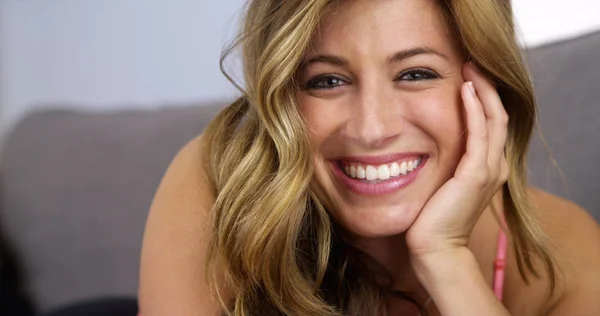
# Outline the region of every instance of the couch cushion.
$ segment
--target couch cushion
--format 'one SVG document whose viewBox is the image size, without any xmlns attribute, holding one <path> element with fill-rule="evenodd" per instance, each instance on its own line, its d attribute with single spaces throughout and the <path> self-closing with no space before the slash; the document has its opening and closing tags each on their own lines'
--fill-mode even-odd
<svg viewBox="0 0 600 316">
<path fill-rule="evenodd" d="M 534 138 L 531 148 L 529 163 L 531 182 L 537 186 L 574 201 L 586 209 L 600 222 L 600 169 L 596 164 L 600 159 L 600 64 L 597 60 L 600 56 L 600 31 L 576 39 L 555 43 L 529 51 L 529 60 L 534 80 L 540 115 L 541 128 L 552 153 L 560 169 L 564 174 L 564 183 L 561 179 L 538 135 Z"/>
<path fill-rule="evenodd" d="M 1 185 L 3 197 L 0 216 L 11 240 L 20 252 L 32 294 L 42 311 L 77 300 L 105 296 L 126 295 L 135 296 L 137 291 L 139 256 L 145 220 L 154 193 L 165 169 L 176 152 L 189 140 L 200 133 L 217 111 L 217 107 L 191 107 L 158 111 L 135 111 L 105 114 L 96 114 L 62 111 L 55 111 L 34 113 L 18 125 L 6 142 L 3 153 Z"/>
</svg>

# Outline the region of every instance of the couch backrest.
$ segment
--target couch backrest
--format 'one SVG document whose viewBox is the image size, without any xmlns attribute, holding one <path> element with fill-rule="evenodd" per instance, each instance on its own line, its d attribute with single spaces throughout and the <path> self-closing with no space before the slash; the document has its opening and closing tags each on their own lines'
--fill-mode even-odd
<svg viewBox="0 0 600 316">
<path fill-rule="evenodd" d="M 208 106 L 152 111 L 138 111 L 104 114 L 91 114 L 62 111 L 41 112 L 33 114 L 20 123 L 8 139 L 3 152 L 0 182 L 2 201 L 0 217 L 11 240 L 21 256 L 31 293 L 42 311 L 81 299 L 103 296 L 126 295 L 135 296 L 137 291 L 139 257 L 146 216 L 153 196 L 165 169 L 176 152 L 188 141 L 201 132 L 206 124 L 217 112 L 218 106 Z"/>
<path fill-rule="evenodd" d="M 529 52 L 529 60 L 534 80 L 540 115 L 541 128 L 554 157 L 564 175 L 564 183 L 561 179 L 538 135 L 534 139 L 531 147 L 529 163 L 531 182 L 537 186 L 574 201 L 589 211 L 600 222 L 600 169 L 596 166 L 600 158 L 600 62 L 600 31 L 586 36 L 534 49 Z"/>
</svg>

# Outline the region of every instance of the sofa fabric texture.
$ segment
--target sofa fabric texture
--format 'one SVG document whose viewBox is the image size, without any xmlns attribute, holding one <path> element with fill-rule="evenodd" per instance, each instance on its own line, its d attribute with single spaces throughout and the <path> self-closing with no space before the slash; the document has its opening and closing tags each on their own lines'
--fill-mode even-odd
<svg viewBox="0 0 600 316">
<path fill-rule="evenodd" d="M 212 105 L 201 105 L 155 111 L 132 111 L 99 114 L 58 110 L 33 113 L 22 121 L 7 138 L 1 159 L 0 194 L 0 223 L 22 258 L 28 287 L 41 312 L 66 304 L 92 298 L 122 295 L 135 296 L 137 292 L 139 257 L 146 216 L 157 186 L 171 159 L 185 143 L 200 133 L 225 102 L 217 102 Z M 538 136 L 534 136 L 529 161 L 531 182 L 536 186 L 572 200 L 590 212 L 600 221 L 600 169 L 595 165 L 600 159 L 600 62 L 600 32 L 530 50 L 527 54 L 537 94 L 542 129 L 553 155 L 565 176 L 562 182 Z"/>
</svg>

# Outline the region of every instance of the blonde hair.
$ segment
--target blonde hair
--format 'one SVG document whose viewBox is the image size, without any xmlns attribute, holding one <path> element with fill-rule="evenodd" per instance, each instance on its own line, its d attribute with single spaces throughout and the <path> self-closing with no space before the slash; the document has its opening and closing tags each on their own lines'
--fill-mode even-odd
<svg viewBox="0 0 600 316">
<path fill-rule="evenodd" d="M 384 315 L 383 290 L 374 280 L 374 275 L 362 264 L 369 258 L 344 242 L 335 232 L 341 231 L 331 219 L 310 186 L 313 175 L 314 163 L 303 119 L 299 112 L 295 97 L 297 86 L 295 78 L 303 57 L 331 0 L 252 0 L 249 4 L 243 30 L 239 38 L 224 52 L 221 62 L 238 46 L 242 45 L 245 85 L 243 96 L 223 110 L 204 131 L 206 169 L 216 200 L 211 214 L 212 236 L 208 251 L 207 272 L 214 277 L 217 265 L 225 274 L 225 283 L 217 284 L 216 277 L 210 280 L 216 294 L 226 292 L 232 296 L 230 301 L 221 300 L 225 313 L 232 315 L 367 315 L 377 311 Z M 526 154 L 536 115 L 533 89 L 514 35 L 510 1 L 478 0 L 439 0 L 449 25 L 466 56 L 497 83 L 498 90 L 510 118 L 506 152 L 511 174 L 504 188 L 504 204 L 506 223 L 511 233 L 521 275 L 527 282 L 527 271 L 540 278 L 539 272 L 534 269 L 534 257 L 540 258 L 547 272 L 551 291 L 555 288 L 554 262 L 549 253 L 546 238 L 528 201 L 526 175 Z M 411 301 L 410 296 L 400 293 L 405 298 Z"/>
</svg>

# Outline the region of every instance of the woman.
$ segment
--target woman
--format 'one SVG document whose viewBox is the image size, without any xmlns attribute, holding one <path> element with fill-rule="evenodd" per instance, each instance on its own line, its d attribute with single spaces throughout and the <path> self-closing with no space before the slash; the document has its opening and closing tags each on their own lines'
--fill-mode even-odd
<svg viewBox="0 0 600 316">
<path fill-rule="evenodd" d="M 141 312 L 144 316 L 163 315 L 472 315 L 600 315 L 600 305 L 595 296 L 600 288 L 600 229 L 586 213 L 573 204 L 526 186 L 525 159 L 535 115 L 533 92 L 514 35 L 510 2 L 486 0 L 360 0 L 344 1 L 308 0 L 255 0 L 250 3 L 242 37 L 246 87 L 242 97 L 222 112 L 200 137 L 188 144 L 175 158 L 159 188 L 149 216 L 142 257 L 140 293 Z"/>
</svg>

